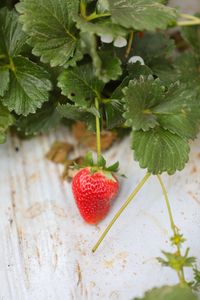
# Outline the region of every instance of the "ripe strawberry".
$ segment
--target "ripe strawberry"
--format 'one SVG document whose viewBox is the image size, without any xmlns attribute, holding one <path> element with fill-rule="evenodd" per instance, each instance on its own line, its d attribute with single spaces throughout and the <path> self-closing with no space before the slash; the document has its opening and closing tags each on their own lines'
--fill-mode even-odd
<svg viewBox="0 0 200 300">
<path fill-rule="evenodd" d="M 111 201 L 117 195 L 119 188 L 119 183 L 112 173 L 108 171 L 98 170 L 96 172 L 92 172 L 91 167 L 87 167 L 80 170 L 74 177 L 72 183 L 72 188 L 75 200 L 80 212 L 80 213 L 85 221 L 90 224 L 96 224 L 102 220 L 107 214 L 110 208 Z"/>
</svg>

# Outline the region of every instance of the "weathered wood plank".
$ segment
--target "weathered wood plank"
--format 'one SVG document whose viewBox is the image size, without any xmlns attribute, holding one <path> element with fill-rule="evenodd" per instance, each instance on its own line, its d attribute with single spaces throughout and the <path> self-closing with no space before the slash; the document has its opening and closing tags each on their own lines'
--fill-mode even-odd
<svg viewBox="0 0 200 300">
<path fill-rule="evenodd" d="M 91 254 L 91 248 L 110 219 L 140 179 L 144 173 L 133 160 L 128 139 L 126 139 L 107 152 L 106 157 L 112 161 L 117 159 L 121 161 L 121 170 L 129 177 L 122 180 L 122 189 L 109 216 L 99 226 L 88 226 L 80 218 L 71 193 L 70 183 L 63 183 L 60 179 L 61 170 L 43 157 L 54 140 L 74 141 L 64 128 L 58 133 L 22 142 L 15 138 L 11 140 L 5 145 L 0 147 L 0 189 L 1 193 L 0 208 L 0 234 L 2 238 L 0 248 L 0 278 L 1 284 L 0 299 L 12 300 L 81 299 L 129 299 L 133 296 L 141 295 L 145 289 L 150 288 L 155 285 L 170 284 L 177 282 L 175 274 L 170 270 L 161 268 L 154 257 L 160 256 L 160 249 L 170 249 L 168 239 L 171 232 L 162 193 L 156 179 L 152 178 L 114 227 L 96 254 Z M 187 238 L 187 242 L 191 247 L 191 253 L 200 259 L 200 246 L 198 237 L 200 233 L 200 162 L 200 139 L 193 143 L 190 162 L 182 173 L 178 173 L 170 179 L 165 177 L 177 225 L 180 226 Z M 16 146 L 20 151 L 15 151 Z M 192 278 L 189 272 L 188 278 Z"/>
</svg>

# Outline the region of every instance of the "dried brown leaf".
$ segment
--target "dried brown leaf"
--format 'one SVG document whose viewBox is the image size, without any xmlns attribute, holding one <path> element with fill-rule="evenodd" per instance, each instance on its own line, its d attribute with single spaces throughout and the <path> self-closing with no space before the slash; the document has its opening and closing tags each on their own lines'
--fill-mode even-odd
<svg viewBox="0 0 200 300">
<path fill-rule="evenodd" d="M 46 155 L 46 158 L 51 161 L 58 164 L 62 164 L 66 162 L 69 154 L 74 148 L 73 145 L 66 143 L 58 141 L 55 141 Z"/>
<path fill-rule="evenodd" d="M 93 150 L 96 151 L 96 137 L 95 133 L 88 131 L 85 124 L 81 122 L 78 122 L 73 125 L 72 130 L 73 134 L 75 137 L 79 142 L 79 143 L 85 147 Z M 117 138 L 117 133 L 113 131 L 102 131 L 101 136 L 101 147 L 103 151 L 107 150 Z"/>
</svg>

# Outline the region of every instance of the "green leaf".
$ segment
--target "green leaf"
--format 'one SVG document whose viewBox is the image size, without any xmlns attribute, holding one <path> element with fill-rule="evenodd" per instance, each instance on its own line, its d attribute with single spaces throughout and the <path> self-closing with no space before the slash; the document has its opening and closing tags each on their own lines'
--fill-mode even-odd
<svg viewBox="0 0 200 300">
<path fill-rule="evenodd" d="M 159 288 L 155 288 L 151 290 L 146 292 L 143 298 L 135 298 L 134 300 L 178 300 L 197 300 L 198 298 L 192 291 L 189 287 L 183 287 L 179 285 L 174 285 L 176 286 L 164 286 Z"/>
<path fill-rule="evenodd" d="M 135 34 L 133 45 L 132 49 L 130 53 L 130 56 L 134 55 L 138 55 L 142 57 L 145 63 L 146 64 L 150 67 L 151 67 L 156 64 L 157 60 L 161 58 L 162 59 L 167 58 L 171 56 L 175 48 L 175 44 L 173 40 L 169 38 L 166 34 L 159 32 L 153 33 L 149 32 L 145 32 L 143 36 L 141 38 L 139 35 Z"/>
<path fill-rule="evenodd" d="M 177 74 L 177 78 L 182 82 L 186 84 L 190 88 L 196 90 L 199 94 L 200 92 L 200 74 L 199 70 L 200 66 L 200 59 L 192 52 L 186 52 L 178 57 L 175 62 L 174 65 Z"/>
<path fill-rule="evenodd" d="M 132 146 L 134 153 L 135 160 L 139 161 L 140 167 L 143 168 L 147 168 L 148 172 L 155 174 L 161 174 L 162 172 L 166 172 L 171 175 L 177 171 L 175 170 L 182 170 L 187 162 L 188 160 L 189 147 L 188 143 L 186 139 L 179 136 L 170 132 L 159 127 L 157 127 L 146 132 L 142 131 L 133 131 L 132 136 Z"/>
<path fill-rule="evenodd" d="M 0 96 L 3 96 L 8 88 L 10 78 L 9 77 L 9 70 L 7 69 L 0 69 L 0 80 L 1 78 L 0 83 Z"/>
<path fill-rule="evenodd" d="M 168 130 L 179 135 L 180 136 L 185 137 L 189 139 L 194 139 L 198 133 L 200 116 L 200 107 L 198 99 L 196 98 L 196 94 L 189 89 L 188 90 L 184 84 L 183 86 L 173 85 L 169 90 L 165 96 L 165 100 L 152 110 L 157 115 L 157 119 L 159 123 L 163 128 Z"/>
<path fill-rule="evenodd" d="M 126 28 L 133 29 L 141 31 L 146 30 L 150 31 L 154 31 L 159 28 L 160 29 L 166 29 L 170 25 L 175 24 L 178 15 L 175 9 L 165 6 L 153 0 L 120 0 L 112 1 L 114 0 L 109 0 L 110 12 L 113 23 L 118 24 Z"/>
<path fill-rule="evenodd" d="M 96 39 L 94 35 L 90 33 L 83 33 L 81 34 L 82 42 L 82 46 L 86 54 L 87 52 L 91 57 L 93 61 L 94 71 L 95 69 L 95 75 L 101 80 L 106 83 L 111 80 L 117 80 L 118 78 L 122 73 L 121 66 L 121 62 L 114 52 L 113 49 L 109 49 L 103 50 L 102 49 L 98 50 L 97 43 Z"/>
<path fill-rule="evenodd" d="M 119 36 L 125 36 L 128 34 L 128 30 L 120 26 L 120 25 L 115 24 L 114 25 L 110 19 L 106 19 L 98 20 L 94 23 L 90 22 L 88 22 L 82 18 L 81 17 L 77 17 L 76 20 L 77 23 L 76 24 L 77 28 L 79 29 L 84 33 L 86 33 L 90 32 L 91 34 L 95 34 L 99 36 L 107 35 L 111 35 L 114 39 L 115 38 Z"/>
<path fill-rule="evenodd" d="M 35 114 L 31 114 L 26 117 L 21 116 L 17 121 L 16 124 L 17 130 L 21 133 L 22 133 L 26 136 L 32 136 L 41 133 L 45 133 L 49 131 L 50 129 L 54 128 L 59 124 L 61 117 L 57 110 L 55 108 L 55 104 L 49 103 L 45 103 L 42 108 L 38 110 Z"/>
<path fill-rule="evenodd" d="M 109 4 L 108 0 L 98 0 L 97 3 L 97 9 L 98 13 L 104 13 L 109 12 Z"/>
<path fill-rule="evenodd" d="M 95 97 L 101 97 L 99 96 L 105 84 L 95 76 L 93 66 L 90 64 L 86 64 L 73 68 L 69 68 L 61 73 L 61 74 L 58 79 L 58 85 L 61 89 L 62 90 L 62 94 L 66 96 L 71 100 L 80 105 L 86 106 L 90 105 L 92 101 L 94 101 Z"/>
<path fill-rule="evenodd" d="M 200 26 L 198 25 L 196 26 L 188 26 L 182 27 L 182 33 L 183 37 L 192 47 L 196 53 L 196 54 L 200 55 Z M 200 17 L 200 14 L 196 14 L 197 17 Z"/>
<path fill-rule="evenodd" d="M 126 125 L 134 130 L 141 130 L 146 131 L 159 125 L 163 128 L 182 137 L 189 139 L 195 138 L 198 131 L 198 127 L 200 118 L 200 107 L 195 92 L 193 92 L 184 85 L 180 85 L 176 84 L 172 86 L 167 90 L 158 79 L 154 80 L 152 76 L 147 78 L 141 76 L 140 80 L 136 80 L 130 81 L 129 86 L 124 89 L 124 94 L 125 112 L 123 116 L 126 120 Z"/>
<path fill-rule="evenodd" d="M 45 63 L 49 63 L 53 66 L 64 66 L 73 55 L 77 44 L 75 24 L 73 20 L 78 13 L 79 5 L 79 0 L 69 1 L 65 1 L 59 0 L 55 1 L 43 0 L 24 0 L 17 4 L 16 8 L 21 15 L 20 20 L 23 25 L 23 29 L 31 36 L 30 43 L 33 47 L 33 54 L 41 57 L 41 61 Z"/>
<path fill-rule="evenodd" d="M 27 34 L 22 31 L 22 27 L 18 20 L 18 15 L 14 10 L 10 11 L 6 8 L 4 8 L 0 10 L 0 53 L 4 53 L 8 56 L 15 56 L 21 53 L 26 42 L 28 37 Z"/>
<path fill-rule="evenodd" d="M 57 110 L 61 116 L 70 120 L 74 120 L 76 121 L 78 120 L 83 121 L 91 128 L 93 128 L 95 124 L 95 118 L 90 109 L 84 108 L 86 107 L 81 107 L 69 104 L 69 103 L 62 105 L 58 105 Z"/>
<path fill-rule="evenodd" d="M 158 105 L 163 98 L 165 89 L 161 84 L 159 80 L 154 80 L 152 76 L 146 80 L 143 76 L 138 80 L 130 81 L 129 86 L 124 89 L 124 93 L 125 109 L 124 117 L 126 120 L 126 125 L 130 127 L 134 130 L 138 130 L 142 129 L 142 130 L 146 131 L 158 125 L 157 117 L 153 114 L 151 110 L 154 106 Z"/>
<path fill-rule="evenodd" d="M 159 58 L 151 62 L 151 66 L 153 74 L 157 76 L 164 85 L 168 87 L 179 79 L 175 71 L 174 67 L 167 59 L 163 58 Z"/>
<path fill-rule="evenodd" d="M 51 83 L 48 78 L 49 77 L 47 72 L 36 64 L 21 56 L 13 57 L 13 70 L 10 74 L 10 81 L 9 88 L 2 99 L 3 104 L 11 111 L 15 111 L 17 114 L 21 114 L 26 116 L 30 113 L 35 113 L 36 109 L 41 107 L 44 102 L 48 100 L 49 96 L 49 92 L 51 89 Z"/>
<path fill-rule="evenodd" d="M 158 261 L 164 266 L 170 267 L 171 268 L 178 272 L 182 270 L 185 267 L 192 267 L 196 260 L 196 258 L 192 257 L 188 257 L 189 249 L 188 247 L 184 256 L 180 255 L 177 255 L 177 252 L 173 253 L 162 251 L 166 259 L 158 258 Z"/>
<path fill-rule="evenodd" d="M 123 97 L 124 95 L 122 91 L 128 84 L 130 80 L 137 79 L 139 79 L 141 75 L 147 76 L 152 74 L 152 72 L 148 67 L 137 62 L 138 63 L 130 63 L 127 68 L 129 73 L 123 80 L 120 85 L 116 88 L 110 97 L 110 101 L 106 102 L 105 105 L 105 110 L 107 126 L 108 130 L 121 125 L 125 122 L 123 115 L 124 109 L 124 104 Z"/>
<path fill-rule="evenodd" d="M 4 143 L 6 139 L 6 132 L 10 125 L 11 127 L 12 123 L 13 125 L 14 119 L 8 110 L 1 104 L 0 105 L 0 144 Z"/>
<path fill-rule="evenodd" d="M 107 128 L 110 129 L 112 129 L 123 124 L 124 123 L 123 112 L 124 111 L 123 106 L 123 102 L 119 100 L 114 99 L 110 99 L 112 100 L 105 104 L 105 111 Z"/>
</svg>

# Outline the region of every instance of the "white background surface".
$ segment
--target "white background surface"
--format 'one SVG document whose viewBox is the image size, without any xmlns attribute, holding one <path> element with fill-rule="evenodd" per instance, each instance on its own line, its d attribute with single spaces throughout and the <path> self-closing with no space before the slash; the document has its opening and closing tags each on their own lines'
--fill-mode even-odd
<svg viewBox="0 0 200 300">
<path fill-rule="evenodd" d="M 0 146 L 0 234 L 1 238 L 0 251 L 0 300 L 7 300 L 125 300 L 137 296 L 142 296 L 143 292 L 151 287 L 177 283 L 176 274 L 169 269 L 161 267 L 155 258 L 161 254 L 160 250 L 171 250 L 169 242 L 171 231 L 162 192 L 156 178 L 152 177 L 141 192 L 115 225 L 97 252 L 92 254 L 91 249 L 102 231 L 144 174 L 133 160 L 132 155 L 127 138 L 109 151 L 106 156 L 110 162 L 118 160 L 121 162 L 121 172 L 126 174 L 128 178 L 121 181 L 121 191 L 108 217 L 99 226 L 88 226 L 80 218 L 71 193 L 71 188 L 69 184 L 60 180 L 61 168 L 44 159 L 45 154 L 55 140 L 74 142 L 65 128 L 64 129 L 50 135 L 36 138 L 29 141 L 20 141 L 14 138 L 5 145 Z M 167 186 L 176 224 L 187 238 L 186 245 L 191 247 L 191 254 L 197 257 L 200 263 L 200 138 L 191 144 L 190 161 L 184 171 L 171 177 L 163 176 Z M 192 279 L 191 273 L 186 272 L 188 280 Z M 15 151 L 15 146 L 19 147 L 19 152 Z M 191 4 L 193 1 L 183 1 Z M 194 1 L 198 6 L 200 1 Z M 76 153 L 80 152 L 77 147 Z"/>
</svg>

